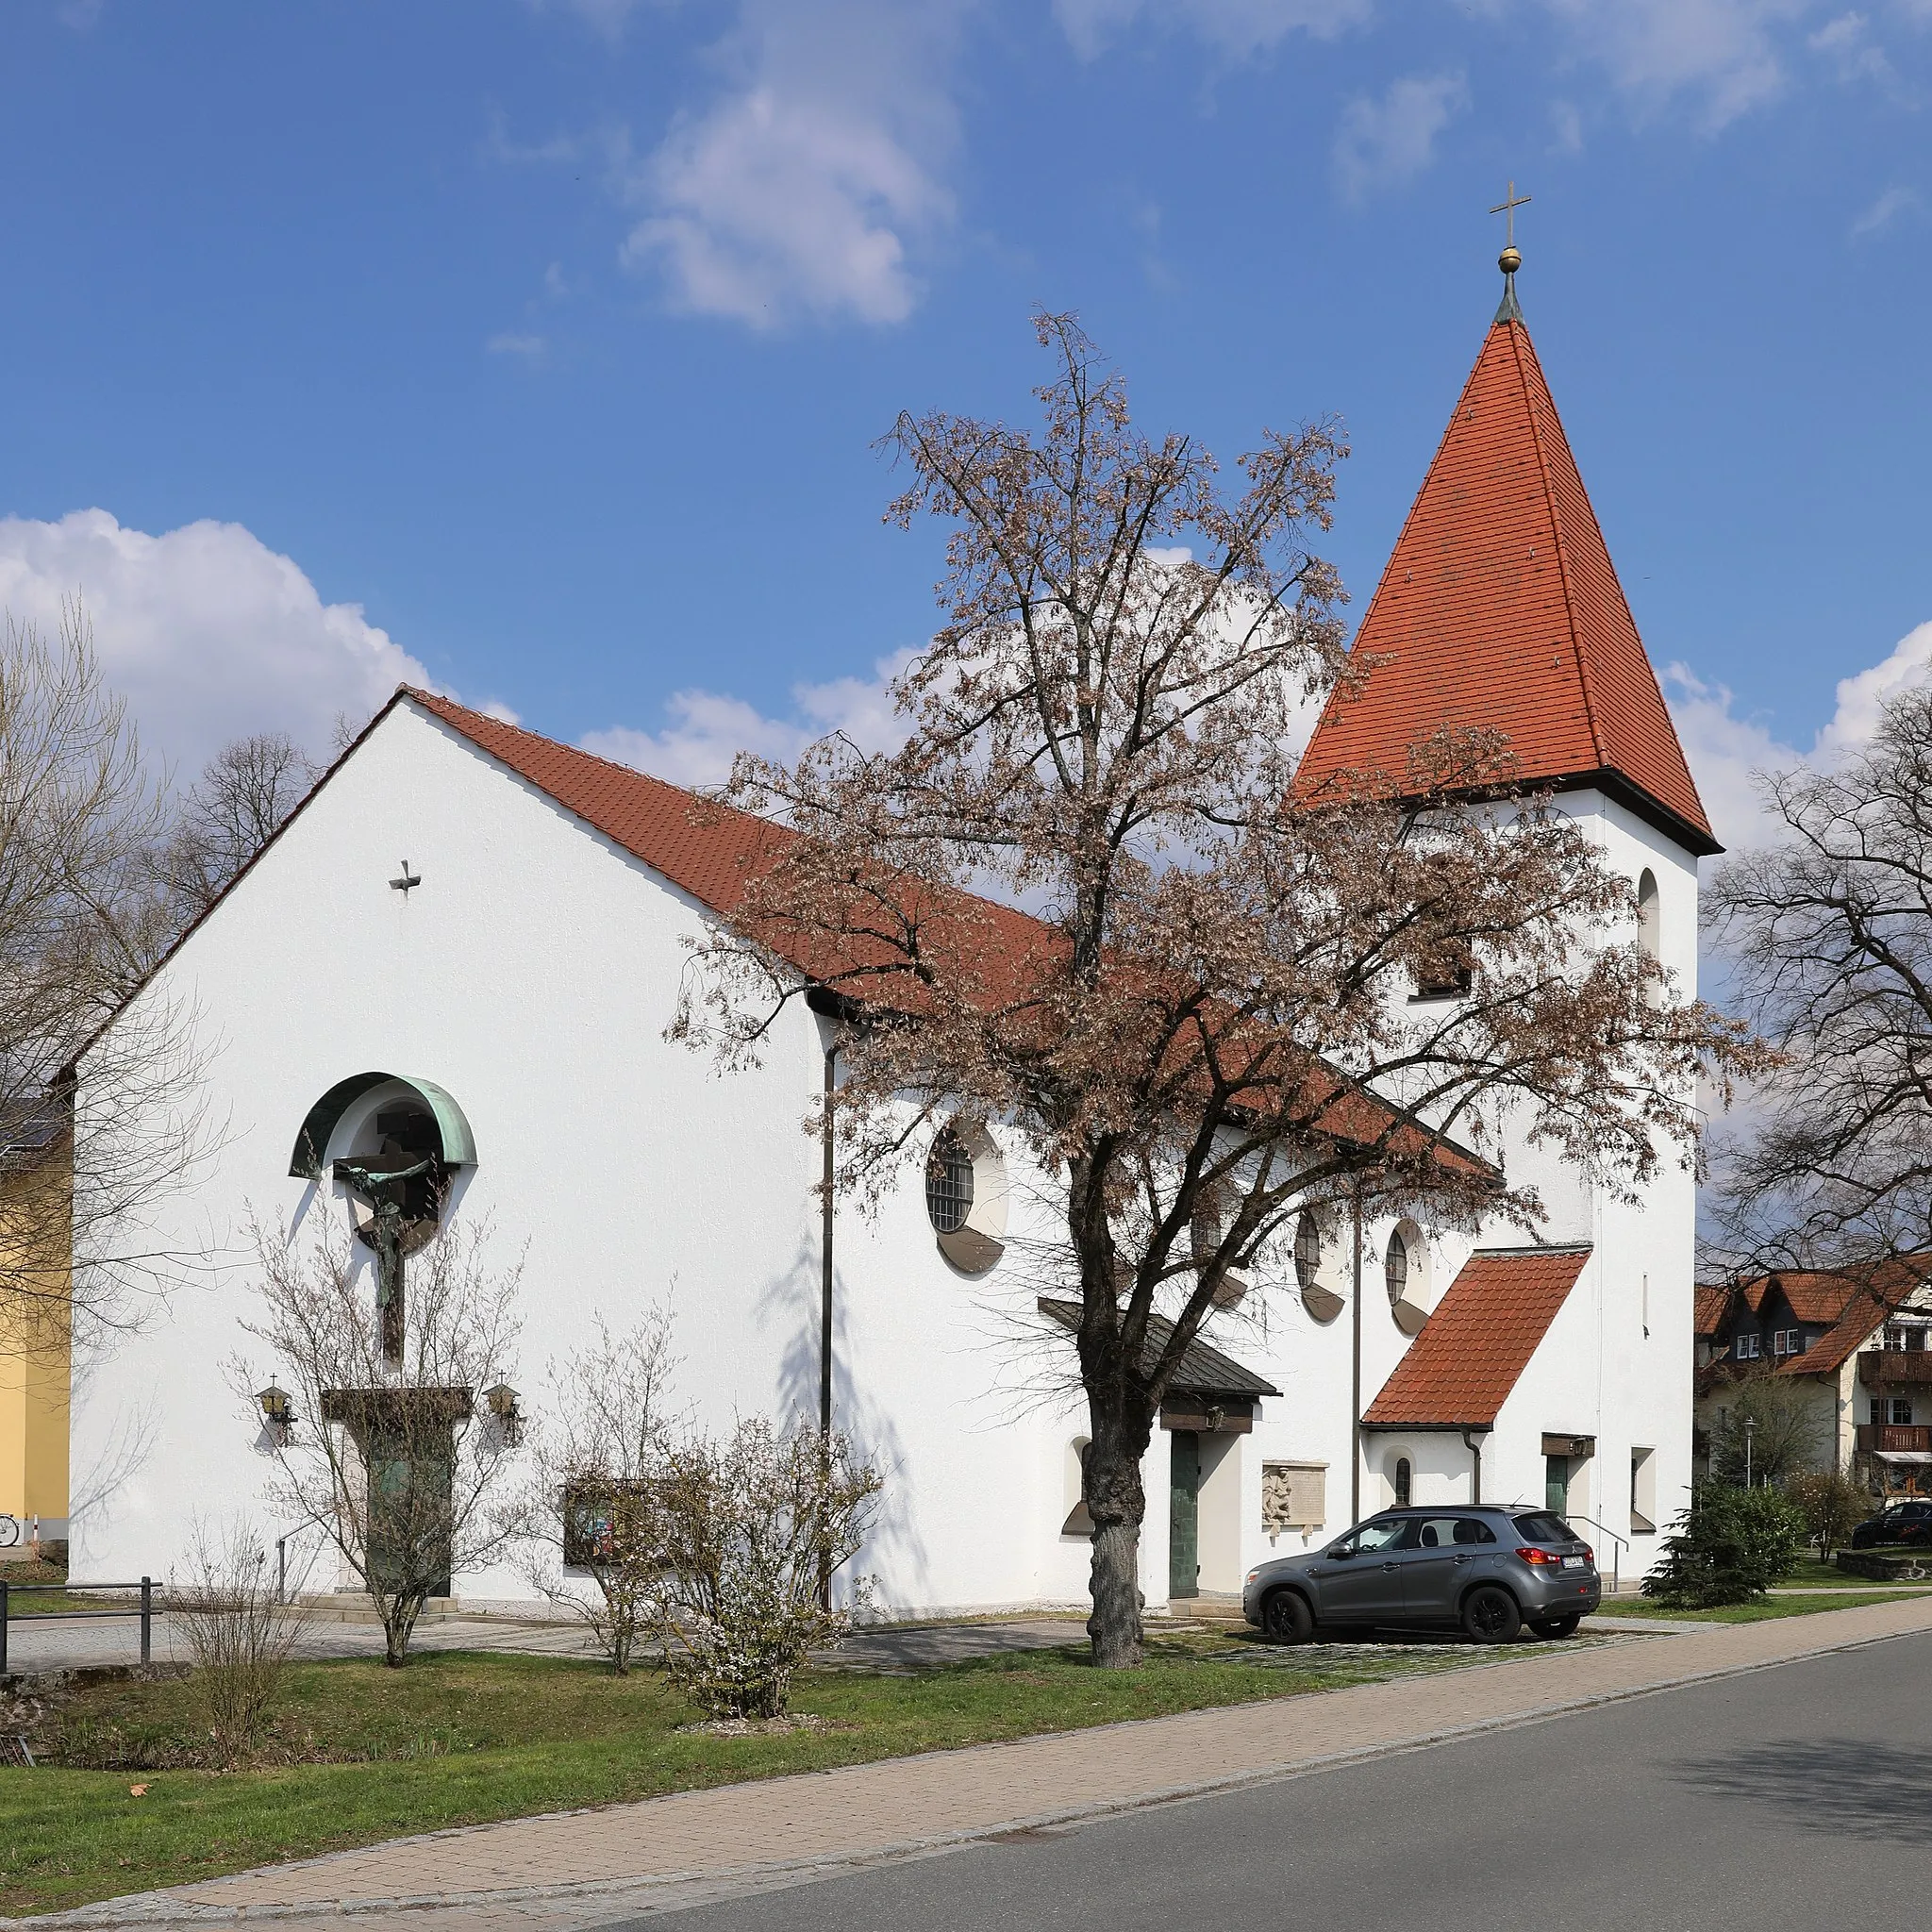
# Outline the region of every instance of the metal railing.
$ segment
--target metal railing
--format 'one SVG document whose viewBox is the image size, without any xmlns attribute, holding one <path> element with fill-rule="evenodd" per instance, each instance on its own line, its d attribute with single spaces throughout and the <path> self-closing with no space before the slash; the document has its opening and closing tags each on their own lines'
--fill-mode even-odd
<svg viewBox="0 0 1932 1932">
<path fill-rule="evenodd" d="M 8 1632 L 12 1624 L 45 1621 L 74 1621 L 139 1616 L 140 1661 L 144 1664 L 151 1662 L 154 1607 L 154 1579 L 144 1576 L 136 1583 L 64 1583 L 25 1584 L 0 1579 L 0 1674 L 8 1671 Z M 118 1607 L 100 1609 L 63 1608 L 47 1611 L 14 1611 L 11 1599 L 31 1593 L 75 1594 L 88 1591 L 139 1591 L 138 1607 L 128 1602 Z"/>
<path fill-rule="evenodd" d="M 1617 1546 L 1612 1553 L 1612 1594 L 1618 1594 L 1620 1590 L 1621 1554 L 1631 1547 L 1630 1541 L 1594 1519 L 1565 1510 L 1563 1519 L 1574 1524 L 1581 1523 L 1592 1527 Z"/>
</svg>

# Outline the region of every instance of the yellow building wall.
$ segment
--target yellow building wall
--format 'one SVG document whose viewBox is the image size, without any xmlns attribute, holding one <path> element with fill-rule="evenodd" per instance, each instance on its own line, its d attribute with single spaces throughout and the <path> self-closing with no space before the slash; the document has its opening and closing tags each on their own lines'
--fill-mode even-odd
<svg viewBox="0 0 1932 1932">
<path fill-rule="evenodd" d="M 0 1509 L 20 1519 L 24 1545 L 35 1516 L 59 1525 L 51 1534 L 64 1538 L 69 1507 L 69 1415 L 71 1382 L 71 1144 L 62 1140 L 25 1173 L 0 1174 Z"/>
</svg>

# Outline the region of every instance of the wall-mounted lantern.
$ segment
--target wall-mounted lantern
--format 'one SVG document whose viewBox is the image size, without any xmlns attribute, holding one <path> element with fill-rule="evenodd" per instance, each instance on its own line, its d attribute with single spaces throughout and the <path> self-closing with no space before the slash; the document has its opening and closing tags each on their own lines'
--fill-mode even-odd
<svg viewBox="0 0 1932 1932">
<path fill-rule="evenodd" d="M 484 1391 L 484 1398 L 490 1411 L 496 1421 L 503 1441 L 508 1446 L 515 1447 L 521 1440 L 524 1422 L 517 1391 L 506 1383 L 499 1383 Z"/>
<path fill-rule="evenodd" d="M 291 1432 L 294 1414 L 291 1393 L 272 1382 L 267 1388 L 258 1392 L 256 1399 L 268 1426 L 269 1433 L 278 1445 L 286 1445 Z"/>
</svg>

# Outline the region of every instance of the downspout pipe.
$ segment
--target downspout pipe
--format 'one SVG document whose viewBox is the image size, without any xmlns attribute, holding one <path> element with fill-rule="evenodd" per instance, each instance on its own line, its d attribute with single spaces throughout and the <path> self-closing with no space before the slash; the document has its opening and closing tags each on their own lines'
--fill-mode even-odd
<svg viewBox="0 0 1932 1932">
<path fill-rule="evenodd" d="M 819 1423 L 822 1438 L 829 1441 L 832 1424 L 835 1218 L 834 1208 L 835 1140 L 834 1125 L 837 1042 L 824 1050 L 822 1137 L 822 1257 L 821 1275 Z"/>
<path fill-rule="evenodd" d="M 1351 1474 L 1351 1524 L 1360 1523 L 1361 1457 L 1362 1286 L 1362 1192 L 1358 1183 L 1353 1200 L 1352 1324 Z"/>
<path fill-rule="evenodd" d="M 1482 1441 L 1491 1431 L 1487 1426 L 1474 1425 L 1460 1429 L 1461 1440 L 1472 1455 L 1472 1506 L 1482 1503 Z"/>
</svg>

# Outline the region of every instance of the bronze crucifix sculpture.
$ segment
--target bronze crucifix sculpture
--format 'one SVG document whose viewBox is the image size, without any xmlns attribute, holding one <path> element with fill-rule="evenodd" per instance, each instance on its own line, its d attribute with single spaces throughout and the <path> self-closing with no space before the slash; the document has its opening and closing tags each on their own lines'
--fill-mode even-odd
<svg viewBox="0 0 1932 1932">
<path fill-rule="evenodd" d="M 401 1359 L 405 1333 L 404 1274 L 405 1242 L 409 1230 L 406 1191 L 408 1183 L 427 1175 L 440 1182 L 440 1163 L 434 1154 L 412 1158 L 390 1139 L 385 1139 L 381 1150 L 374 1156 L 338 1159 L 333 1166 L 334 1176 L 368 1202 L 372 1219 L 357 1232 L 375 1255 L 377 1297 L 383 1355 L 393 1361 Z"/>
</svg>

